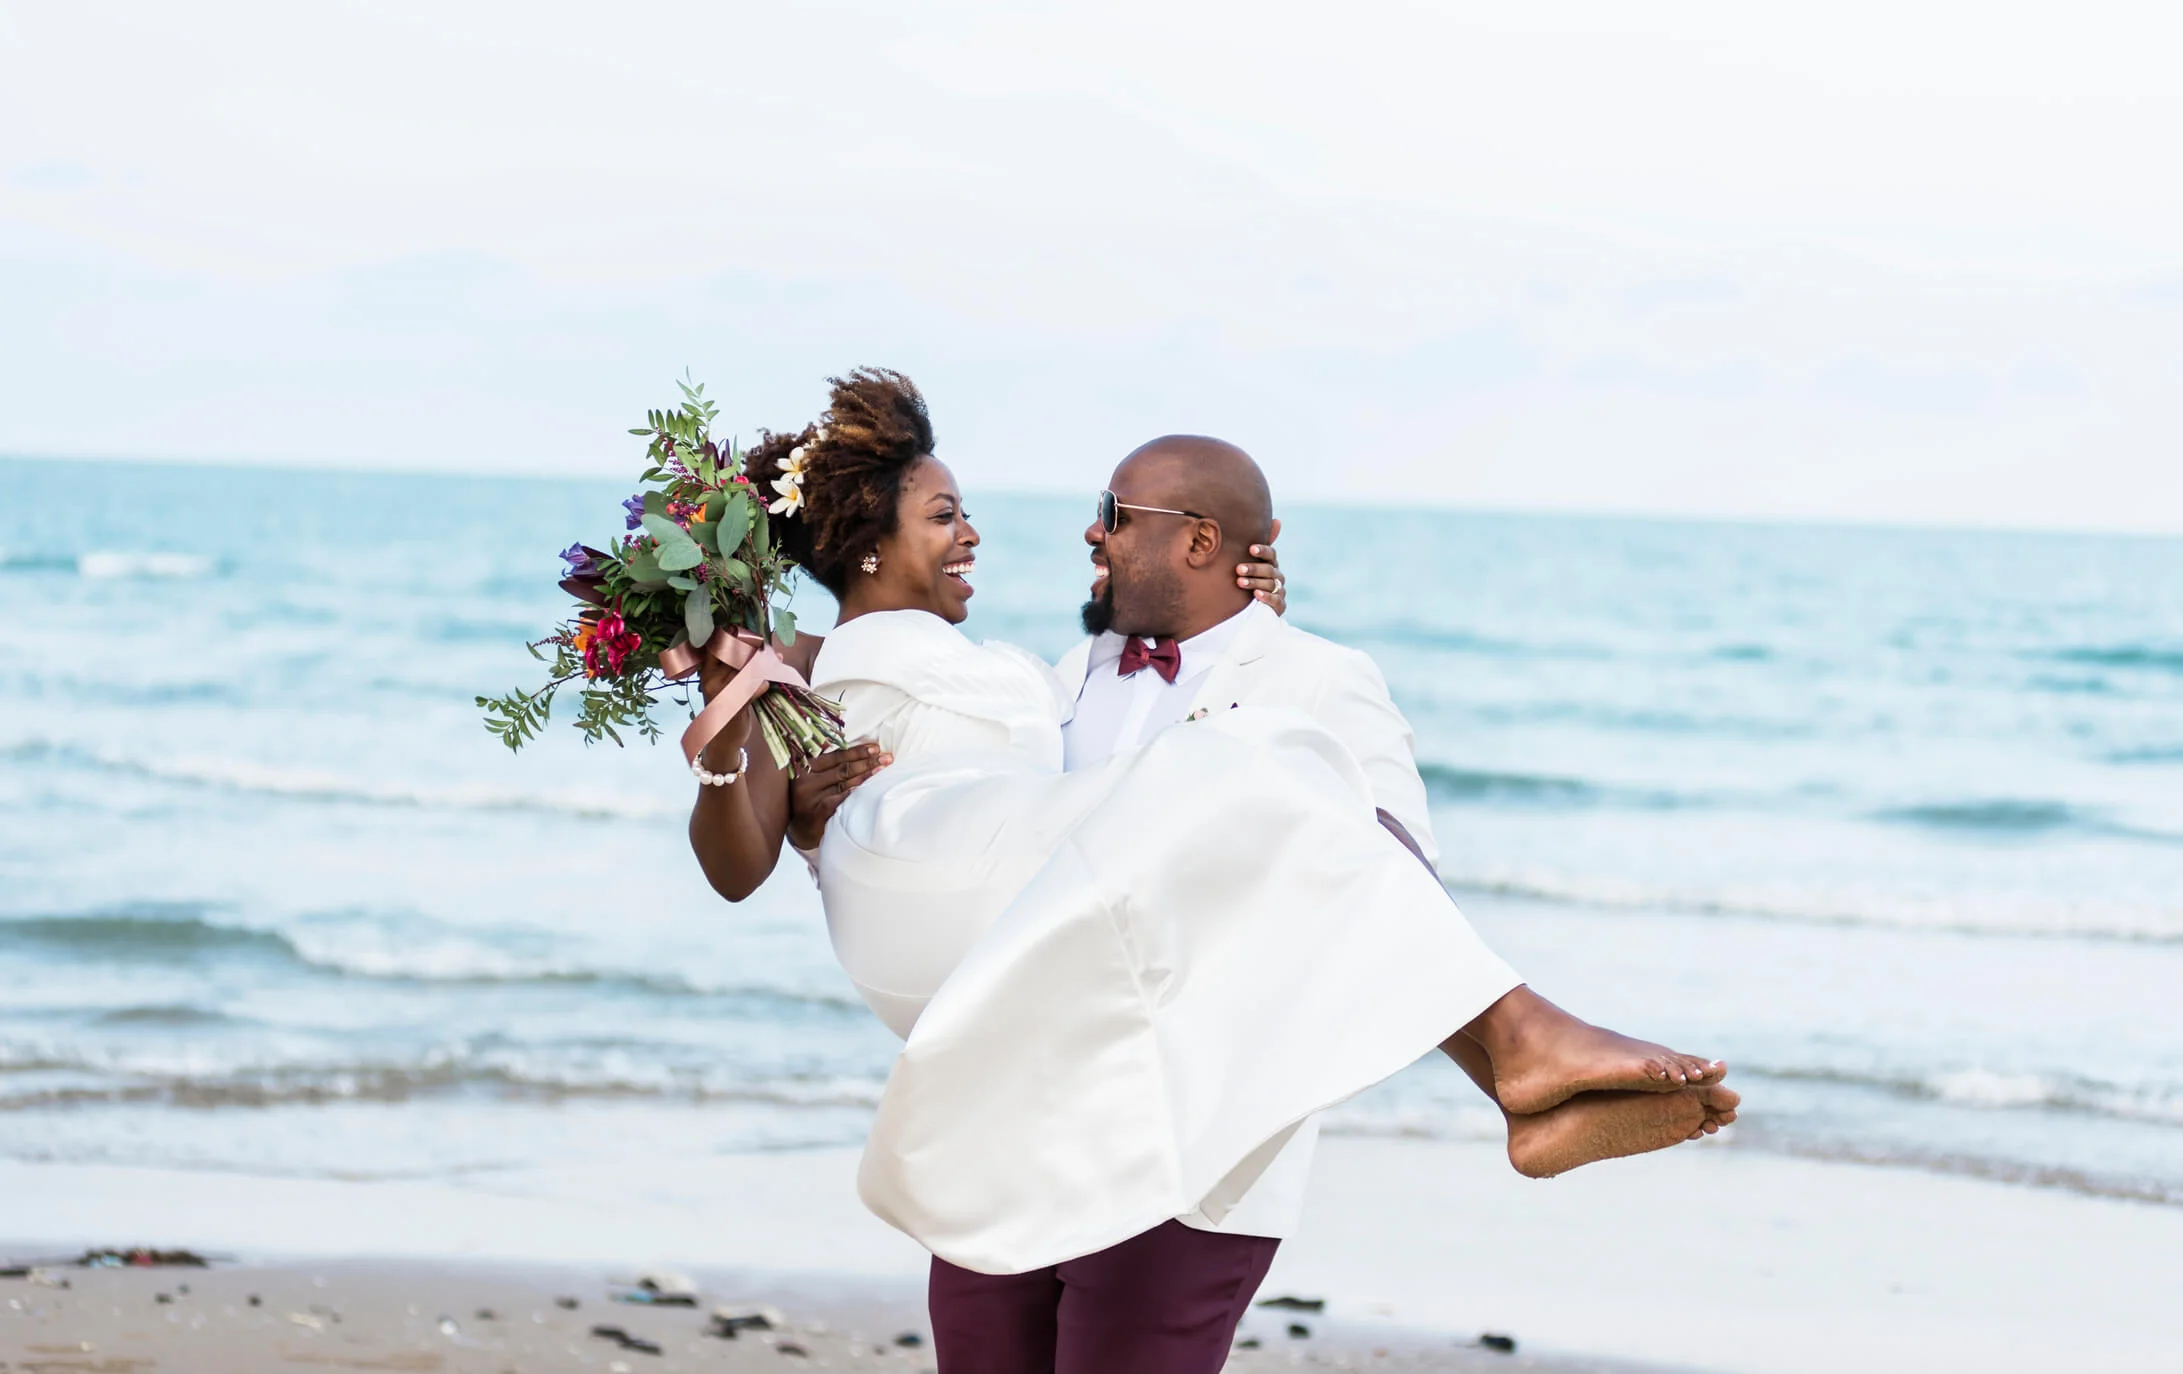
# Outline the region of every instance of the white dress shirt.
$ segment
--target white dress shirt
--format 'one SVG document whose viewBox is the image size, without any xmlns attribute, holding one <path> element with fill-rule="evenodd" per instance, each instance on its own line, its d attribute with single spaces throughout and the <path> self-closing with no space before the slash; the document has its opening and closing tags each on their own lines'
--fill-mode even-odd
<svg viewBox="0 0 2183 1374">
<path fill-rule="evenodd" d="M 1110 631 L 1093 640 L 1088 669 L 1073 717 L 1063 728 L 1065 768 L 1071 770 L 1100 763 L 1123 749 L 1141 746 L 1160 731 L 1184 719 L 1204 677 L 1223 654 L 1242 625 L 1246 610 L 1179 644 L 1180 667 L 1171 685 L 1150 665 L 1125 678 L 1116 670 L 1128 638 Z"/>
</svg>

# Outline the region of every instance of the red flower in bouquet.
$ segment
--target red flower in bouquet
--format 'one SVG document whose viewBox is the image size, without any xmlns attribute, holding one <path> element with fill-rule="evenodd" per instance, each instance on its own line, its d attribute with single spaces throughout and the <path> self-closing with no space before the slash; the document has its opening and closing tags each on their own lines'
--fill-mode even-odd
<svg viewBox="0 0 2183 1374">
<path fill-rule="evenodd" d="M 580 712 L 574 723 L 588 741 L 623 743 L 623 729 L 657 740 L 662 734 L 651 713 L 662 695 L 675 694 L 694 716 L 683 737 L 684 753 L 695 756 L 728 713 L 747 704 L 774 762 L 783 769 L 811 760 L 842 743 L 839 708 L 814 692 L 770 646 L 793 644 L 796 620 L 786 605 L 795 566 L 772 529 L 768 501 L 742 470 L 747 458 L 732 441 L 723 447 L 708 436 L 718 412 L 699 386 L 685 380 L 679 409 L 647 411 L 645 426 L 630 431 L 648 441 L 639 492 L 622 503 L 627 534 L 601 549 L 574 543 L 561 554 L 567 569 L 559 585 L 582 606 L 548 638 L 527 645 L 534 658 L 552 664 L 551 679 L 538 689 L 476 699 L 488 728 L 513 751 L 539 735 L 562 686 L 579 682 Z M 726 665 L 755 647 L 736 671 L 729 693 L 698 711 L 691 695 L 703 656 Z"/>
<path fill-rule="evenodd" d="M 609 610 L 596 622 L 586 622 L 579 630 L 573 645 L 582 656 L 587 677 L 595 679 L 603 674 L 617 676 L 621 674 L 629 657 L 641 645 L 641 637 L 629 628 L 618 611 Z"/>
</svg>

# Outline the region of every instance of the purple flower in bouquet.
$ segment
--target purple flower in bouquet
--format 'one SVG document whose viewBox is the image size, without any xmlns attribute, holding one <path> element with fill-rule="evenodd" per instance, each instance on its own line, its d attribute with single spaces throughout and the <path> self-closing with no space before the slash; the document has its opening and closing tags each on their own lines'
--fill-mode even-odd
<svg viewBox="0 0 2183 1374">
<path fill-rule="evenodd" d="M 567 576 L 571 578 L 597 574 L 599 570 L 593 561 L 590 552 L 578 542 L 562 552 L 558 555 L 567 565 Z"/>
<path fill-rule="evenodd" d="M 627 513 L 625 528 L 631 530 L 639 529 L 644 511 L 643 496 L 631 496 L 622 503 Z"/>
</svg>

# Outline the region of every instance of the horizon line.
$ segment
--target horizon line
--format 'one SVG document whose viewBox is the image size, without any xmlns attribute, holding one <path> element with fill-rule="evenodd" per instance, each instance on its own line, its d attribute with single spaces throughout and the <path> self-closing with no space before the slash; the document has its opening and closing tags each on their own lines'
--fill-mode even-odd
<svg viewBox="0 0 2183 1374">
<path fill-rule="evenodd" d="M 1656 523 L 1974 534 L 2163 539 L 2183 539 L 2183 522 L 2172 528 L 1960 521 L 1888 516 L 1790 515 L 1773 512 L 1721 512 L 1484 504 L 1429 497 L 1400 504 L 1334 498 L 1319 499 L 1312 504 L 1346 510 L 1400 512 L 1421 511 L 1500 517 L 1597 521 L 1623 520 Z M 515 468 L 464 472 L 392 461 L 283 459 L 268 458 L 45 453 L 0 449 L 0 461 L 46 464 L 91 463 L 370 476 L 551 482 L 609 482 L 611 477 L 578 472 Z M 1071 489 L 1049 486 L 995 487 L 995 495 L 1059 498 L 1075 494 Z"/>
</svg>

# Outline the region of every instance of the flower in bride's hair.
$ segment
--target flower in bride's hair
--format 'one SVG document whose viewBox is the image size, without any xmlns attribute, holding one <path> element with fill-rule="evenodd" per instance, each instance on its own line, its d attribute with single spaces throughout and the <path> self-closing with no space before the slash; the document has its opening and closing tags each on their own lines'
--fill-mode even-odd
<svg viewBox="0 0 2183 1374">
<path fill-rule="evenodd" d="M 806 450 L 802 445 L 792 450 L 786 462 L 782 464 L 779 476 L 771 484 L 778 498 L 767 506 L 770 513 L 778 515 L 793 515 L 801 511 L 804 501 L 803 485 L 806 466 Z"/>
<path fill-rule="evenodd" d="M 801 475 L 783 475 L 772 483 L 778 497 L 768 505 L 768 512 L 777 515 L 795 515 L 801 511 L 804 500 Z"/>
</svg>

